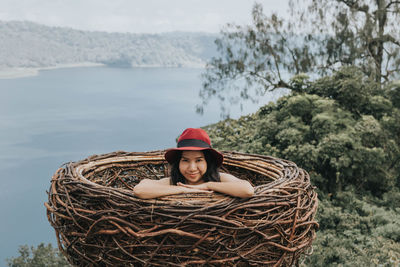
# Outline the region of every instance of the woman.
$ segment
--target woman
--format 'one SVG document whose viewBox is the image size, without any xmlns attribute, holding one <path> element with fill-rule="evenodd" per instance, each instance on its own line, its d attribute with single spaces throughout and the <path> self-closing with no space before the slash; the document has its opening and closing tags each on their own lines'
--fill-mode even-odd
<svg viewBox="0 0 400 267">
<path fill-rule="evenodd" d="M 223 159 L 223 155 L 211 147 L 211 142 L 209 136 L 204 130 L 195 128 L 187 128 L 180 136 L 178 140 L 177 147 L 167 150 L 165 154 L 165 158 L 171 165 L 171 177 L 164 178 L 159 180 L 144 179 L 134 187 L 134 192 L 136 196 L 143 199 L 147 199 L 176 194 L 206 192 L 210 193 L 214 191 L 237 197 L 246 198 L 253 196 L 254 192 L 253 186 L 247 181 L 239 179 L 230 174 L 218 172 L 218 168 L 222 165 Z"/>
</svg>

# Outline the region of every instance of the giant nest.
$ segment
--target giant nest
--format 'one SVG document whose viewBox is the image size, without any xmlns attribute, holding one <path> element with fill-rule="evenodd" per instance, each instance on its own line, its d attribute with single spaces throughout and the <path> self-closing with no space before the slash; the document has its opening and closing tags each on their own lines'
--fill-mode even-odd
<svg viewBox="0 0 400 267">
<path fill-rule="evenodd" d="M 245 199 L 232 197 L 218 193 L 195 193 L 175 195 L 148 200 L 138 199 L 133 192 L 133 188 L 142 178 L 158 179 L 168 176 L 168 165 L 163 156 L 165 151 L 151 152 L 117 152 L 101 155 L 95 155 L 81 161 L 64 164 L 52 177 L 50 189 L 48 193 L 47 214 L 49 222 L 55 230 L 59 248 L 71 264 L 77 266 L 296 266 L 306 253 L 310 253 L 318 223 L 314 220 L 318 201 L 308 173 L 290 161 L 266 156 L 231 152 L 224 152 L 224 163 L 220 170 L 251 182 L 255 188 L 255 196 Z"/>
</svg>

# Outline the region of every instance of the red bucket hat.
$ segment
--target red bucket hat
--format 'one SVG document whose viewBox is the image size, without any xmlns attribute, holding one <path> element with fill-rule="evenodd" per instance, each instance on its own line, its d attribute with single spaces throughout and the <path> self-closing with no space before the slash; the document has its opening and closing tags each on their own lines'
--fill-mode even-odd
<svg viewBox="0 0 400 267">
<path fill-rule="evenodd" d="M 167 161 L 171 164 L 176 161 L 177 157 L 178 157 L 179 151 L 191 150 L 192 151 L 202 151 L 207 150 L 211 152 L 214 156 L 218 167 L 222 166 L 223 160 L 223 155 L 211 147 L 211 142 L 209 137 L 207 133 L 203 129 L 197 128 L 186 128 L 183 132 L 178 139 L 177 148 L 172 148 L 167 150 L 164 156 Z"/>
</svg>

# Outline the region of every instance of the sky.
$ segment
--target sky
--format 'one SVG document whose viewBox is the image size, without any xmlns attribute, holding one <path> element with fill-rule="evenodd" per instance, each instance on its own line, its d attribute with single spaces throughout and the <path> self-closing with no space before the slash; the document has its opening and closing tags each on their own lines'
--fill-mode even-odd
<svg viewBox="0 0 400 267">
<path fill-rule="evenodd" d="M 26 20 L 50 26 L 63 26 L 82 30 L 116 32 L 154 33 L 177 31 L 218 32 L 227 23 L 232 22 L 242 25 L 251 23 L 251 10 L 255 0 L 0 0 L 0 20 L 4 21 L 19 20 Z M 257 2 L 263 5 L 265 14 L 275 12 L 284 16 L 287 12 L 287 6 L 288 0 L 258 0 Z"/>
</svg>

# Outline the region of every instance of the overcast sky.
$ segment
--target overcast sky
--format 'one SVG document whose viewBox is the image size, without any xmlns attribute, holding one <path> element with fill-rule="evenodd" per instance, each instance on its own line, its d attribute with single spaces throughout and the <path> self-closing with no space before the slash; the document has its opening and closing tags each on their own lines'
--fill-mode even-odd
<svg viewBox="0 0 400 267">
<path fill-rule="evenodd" d="M 218 32 L 222 26 L 229 22 L 234 22 L 238 24 L 249 24 L 251 20 L 251 9 L 255 1 L 251 0 L 0 0 L 0 20 L 6 21 L 15 20 L 27 20 L 51 26 L 65 26 L 77 29 L 117 32 L 155 33 L 173 31 L 191 31 Z M 264 7 L 264 12 L 268 14 L 274 11 L 284 16 L 287 10 L 287 0 L 258 0 Z"/>
</svg>

